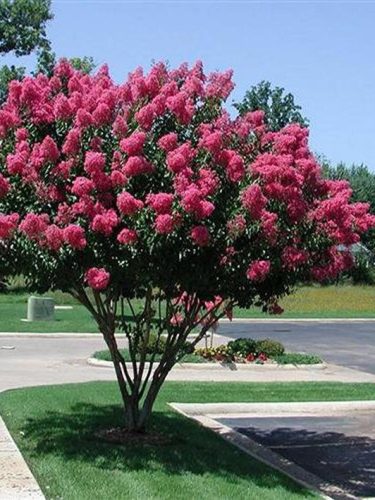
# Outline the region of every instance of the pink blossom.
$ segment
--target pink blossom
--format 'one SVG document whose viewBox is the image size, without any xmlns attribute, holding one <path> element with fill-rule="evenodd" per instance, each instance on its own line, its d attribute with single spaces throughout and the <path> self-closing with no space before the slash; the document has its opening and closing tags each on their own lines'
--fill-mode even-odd
<svg viewBox="0 0 375 500">
<path fill-rule="evenodd" d="M 238 182 L 242 180 L 244 176 L 245 172 L 244 164 L 243 160 L 240 155 L 236 154 L 232 154 L 230 157 L 227 167 L 227 174 L 229 179 L 233 182 Z"/>
<path fill-rule="evenodd" d="M 66 120 L 72 117 L 73 111 L 69 102 L 69 100 L 65 95 L 61 94 L 59 94 L 56 98 L 55 102 L 54 103 L 54 115 L 57 120 Z"/>
<path fill-rule="evenodd" d="M 171 212 L 172 205 L 174 197 L 173 194 L 167 193 L 158 193 L 156 194 L 149 194 L 146 199 L 146 203 L 158 214 L 167 214 Z"/>
<path fill-rule="evenodd" d="M 157 233 L 163 234 L 167 234 L 172 233 L 175 227 L 175 222 L 173 216 L 169 214 L 161 214 L 156 217 L 155 222 L 155 229 Z"/>
<path fill-rule="evenodd" d="M 116 137 L 121 138 L 125 136 L 127 132 L 128 128 L 127 124 L 123 117 L 119 115 L 118 115 L 114 121 L 113 124 L 112 128 L 113 132 Z"/>
<path fill-rule="evenodd" d="M 47 228 L 49 222 L 49 218 L 47 214 L 42 214 L 38 215 L 33 213 L 28 213 L 22 221 L 19 226 L 20 231 L 26 234 L 30 239 L 36 239 L 40 237 L 42 233 L 44 233 Z"/>
<path fill-rule="evenodd" d="M 74 163 L 72 159 L 64 161 L 63 161 L 59 163 L 53 168 L 52 173 L 55 175 L 64 179 L 66 179 L 70 176 Z"/>
<path fill-rule="evenodd" d="M 85 279 L 90 287 L 94 290 L 99 291 L 106 289 L 108 287 L 110 280 L 110 274 L 103 268 L 99 268 L 93 267 L 88 270 L 85 275 Z"/>
<path fill-rule="evenodd" d="M 331 248 L 322 256 L 320 266 L 319 264 L 315 266 L 311 269 L 311 274 L 314 279 L 320 282 L 324 281 L 328 279 L 333 279 L 340 273 L 347 269 L 351 268 L 353 264 L 353 258 L 350 252 L 340 252 L 335 248 Z"/>
<path fill-rule="evenodd" d="M 206 88 L 206 96 L 225 100 L 233 89 L 234 87 L 232 80 L 233 70 L 227 70 L 226 72 L 220 73 L 216 72 L 209 75 L 208 80 L 208 84 Z"/>
<path fill-rule="evenodd" d="M 220 265 L 224 266 L 232 263 L 233 259 L 237 252 L 233 246 L 230 246 L 225 249 L 225 254 L 223 255 L 222 256 L 219 262 Z"/>
<path fill-rule="evenodd" d="M 61 247 L 63 243 L 63 232 L 58 226 L 53 224 L 48 226 L 44 233 L 45 241 L 46 246 L 52 250 L 54 251 L 58 251 Z"/>
<path fill-rule="evenodd" d="M 110 175 L 110 179 L 113 187 L 123 186 L 126 184 L 127 180 L 126 176 L 120 171 L 116 170 L 113 170 Z"/>
<path fill-rule="evenodd" d="M 194 215 L 199 219 L 206 218 L 210 216 L 216 207 L 210 202 L 206 200 L 202 199 L 202 195 L 199 189 L 192 185 L 183 193 L 182 197 L 181 204 L 185 211 Z"/>
<path fill-rule="evenodd" d="M 131 229 L 125 228 L 120 231 L 120 232 L 117 237 L 117 241 L 121 244 L 126 245 L 131 245 L 135 244 L 138 240 L 138 235 L 136 231 Z"/>
<path fill-rule="evenodd" d="M 194 113 L 194 107 L 190 98 L 188 94 L 184 91 L 180 91 L 175 95 L 168 97 L 166 101 L 166 105 L 169 110 L 173 113 L 180 122 L 184 124 L 188 124 L 191 120 Z"/>
<path fill-rule="evenodd" d="M 178 326 L 178 325 L 182 324 L 182 323 L 184 319 L 183 315 L 181 313 L 177 313 L 173 315 L 170 320 L 170 324 L 174 326 Z"/>
<path fill-rule="evenodd" d="M 141 200 L 135 198 L 128 192 L 125 191 L 118 195 L 117 200 L 117 206 L 121 213 L 125 215 L 133 215 L 138 211 L 143 208 L 144 204 Z"/>
<path fill-rule="evenodd" d="M 122 151 L 129 155 L 138 155 L 142 153 L 143 147 L 146 140 L 146 134 L 143 132 L 135 132 L 130 136 L 120 141 L 120 147 Z"/>
<path fill-rule="evenodd" d="M 202 200 L 198 209 L 195 213 L 195 214 L 198 219 L 202 219 L 207 218 L 213 213 L 215 209 L 215 205 L 211 202 L 206 200 Z"/>
<path fill-rule="evenodd" d="M 47 135 L 43 140 L 40 146 L 40 153 L 44 161 L 48 161 L 55 162 L 58 160 L 60 154 L 57 146 L 55 142 L 51 137 Z"/>
<path fill-rule="evenodd" d="M 282 255 L 282 261 L 284 265 L 287 269 L 295 269 L 302 265 L 306 263 L 309 257 L 308 252 L 304 250 L 299 250 L 294 247 L 288 246 L 283 249 Z"/>
<path fill-rule="evenodd" d="M 155 117 L 155 113 L 154 108 L 152 104 L 148 104 L 142 108 L 135 114 L 135 118 L 140 126 L 145 130 L 150 130 L 152 124 Z"/>
<path fill-rule="evenodd" d="M 78 225 L 71 224 L 63 229 L 63 235 L 64 241 L 68 244 L 73 248 L 78 250 L 82 250 L 86 247 L 87 243 L 85 236 L 85 232 L 83 228 Z"/>
<path fill-rule="evenodd" d="M 90 175 L 99 171 L 101 171 L 104 169 L 106 161 L 105 156 L 103 153 L 88 151 L 87 153 L 86 151 L 84 166 L 86 172 Z"/>
<path fill-rule="evenodd" d="M 22 127 L 18 129 L 17 128 L 15 135 L 17 143 L 18 142 L 25 141 L 28 139 L 29 135 L 28 131 L 26 128 Z"/>
<path fill-rule="evenodd" d="M 0 214 L 0 240 L 3 240 L 11 237 L 13 233 L 16 229 L 18 224 L 19 219 L 19 215 L 15 213 L 8 215 L 4 215 Z"/>
<path fill-rule="evenodd" d="M 210 235 L 209 231 L 206 226 L 200 225 L 201 226 L 196 226 L 191 229 L 190 235 L 194 243 L 202 247 L 207 246 L 210 242 Z"/>
<path fill-rule="evenodd" d="M 93 121 L 95 125 L 99 127 L 109 123 L 112 117 L 112 112 L 109 106 L 105 103 L 99 103 L 92 115 Z"/>
<path fill-rule="evenodd" d="M 173 151 L 168 154 L 167 159 L 167 163 L 168 167 L 172 172 L 177 173 L 181 172 L 188 164 L 188 159 L 185 157 L 180 153 Z"/>
<path fill-rule="evenodd" d="M 219 179 L 215 171 L 210 169 L 204 168 L 199 169 L 199 178 L 196 183 L 203 197 L 209 196 L 214 194 L 218 188 L 220 183 Z"/>
<path fill-rule="evenodd" d="M 213 154 L 215 154 L 219 152 L 222 146 L 222 133 L 218 131 L 210 133 L 206 134 L 202 137 L 202 138 L 199 143 L 200 147 L 207 149 L 207 150 Z"/>
<path fill-rule="evenodd" d="M 269 273 L 271 268 L 271 264 L 269 260 L 257 260 L 252 262 L 248 269 L 246 273 L 247 278 L 252 281 L 256 282 L 260 282 L 264 281 L 267 277 Z"/>
<path fill-rule="evenodd" d="M 63 145 L 62 152 L 67 155 L 70 156 L 76 155 L 79 152 L 80 148 L 80 144 L 81 134 L 79 130 L 74 128 L 67 133 L 65 141 Z"/>
<path fill-rule="evenodd" d="M 260 187 L 255 184 L 249 186 L 242 192 L 241 196 L 241 200 L 243 205 L 247 210 L 250 214 L 252 218 L 256 220 L 260 219 L 262 212 L 266 206 L 267 200 L 263 194 Z"/>
<path fill-rule="evenodd" d="M 86 110 L 82 108 L 80 109 L 79 109 L 76 115 L 76 118 L 75 122 L 76 126 L 80 129 L 84 129 L 88 127 L 93 124 L 93 119 L 90 113 Z"/>
<path fill-rule="evenodd" d="M 138 175 L 145 174 L 153 172 L 154 168 L 152 164 L 142 156 L 130 156 L 126 162 L 123 169 L 124 174 L 128 177 L 133 177 Z"/>
<path fill-rule="evenodd" d="M 20 152 L 21 153 L 9 154 L 8 153 L 6 160 L 8 173 L 12 175 L 18 174 L 21 174 L 21 176 L 23 172 L 26 167 L 28 156 L 26 153 Z"/>
<path fill-rule="evenodd" d="M 193 158 L 195 153 L 190 144 L 191 143 L 185 143 L 180 146 L 174 150 L 169 152 L 167 155 L 167 165 L 170 170 L 175 173 L 178 173 L 185 169 Z"/>
<path fill-rule="evenodd" d="M 263 211 L 261 218 L 261 231 L 264 238 L 272 245 L 276 243 L 278 232 L 277 222 L 278 220 L 278 216 L 276 213 L 265 211 Z"/>
<path fill-rule="evenodd" d="M 96 232 L 100 233 L 108 237 L 113 232 L 114 228 L 118 225 L 119 221 L 117 214 L 114 210 L 111 209 L 106 211 L 101 214 L 97 214 L 93 219 L 91 225 L 92 230 Z"/>
<path fill-rule="evenodd" d="M 160 138 L 157 143 L 160 148 L 167 152 L 169 152 L 176 148 L 178 143 L 178 137 L 176 133 L 171 132 L 171 133 L 165 135 Z"/>
<path fill-rule="evenodd" d="M 152 107 L 156 116 L 160 116 L 163 115 L 166 110 L 166 98 L 164 95 L 158 94 L 160 95 L 155 96 L 151 102 Z"/>
<path fill-rule="evenodd" d="M 76 178 L 73 183 L 71 192 L 77 196 L 81 196 L 90 194 L 94 188 L 94 184 L 92 180 L 85 177 L 76 177 Z"/>
</svg>

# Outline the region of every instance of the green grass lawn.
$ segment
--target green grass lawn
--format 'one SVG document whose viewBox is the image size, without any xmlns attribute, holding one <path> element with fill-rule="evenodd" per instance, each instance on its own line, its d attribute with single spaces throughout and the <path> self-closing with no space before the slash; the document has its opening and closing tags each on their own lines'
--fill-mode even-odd
<svg viewBox="0 0 375 500">
<path fill-rule="evenodd" d="M 354 318 L 358 317 L 365 318 L 375 318 L 375 287 L 367 286 L 324 286 L 300 287 L 295 293 L 280 302 L 285 310 L 284 314 L 278 318 Z M 57 305 L 72 305 L 74 310 L 56 310 L 56 322 L 37 322 L 29 323 L 20 321 L 26 316 L 28 294 L 23 293 L 14 293 L 0 294 L 0 332 L 61 332 L 94 333 L 98 331 L 96 325 L 91 316 L 84 307 L 78 304 L 69 295 L 57 292 L 47 294 L 54 297 Z M 234 314 L 234 318 L 267 318 L 268 316 L 254 309 L 247 310 L 237 309 Z"/>
<path fill-rule="evenodd" d="M 100 429 L 121 425 L 122 417 L 117 386 L 109 381 L 83 384 L 43 387 L 10 391 L 0 395 L 0 412 L 30 466 L 47 498 L 68 500 L 123 499 L 183 499 L 200 498 L 209 499 L 240 498 L 283 499 L 287 500 L 310 497 L 309 493 L 279 473 L 248 457 L 216 435 L 175 413 L 167 406 L 167 402 L 227 402 L 349 400 L 375 399 L 375 384 L 305 383 L 195 383 L 169 382 L 165 384 L 156 405 L 152 427 L 170 436 L 170 444 L 161 446 L 139 445 L 113 446 L 95 439 L 92 434 Z"/>
</svg>

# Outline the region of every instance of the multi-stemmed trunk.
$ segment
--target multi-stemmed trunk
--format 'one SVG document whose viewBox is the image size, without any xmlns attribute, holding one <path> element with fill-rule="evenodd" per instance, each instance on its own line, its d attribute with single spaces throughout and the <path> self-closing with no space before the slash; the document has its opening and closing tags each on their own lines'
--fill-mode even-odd
<svg viewBox="0 0 375 500">
<path fill-rule="evenodd" d="M 98 325 L 110 352 L 114 367 L 124 407 L 124 427 L 131 432 L 144 432 L 149 422 L 155 400 L 168 374 L 173 367 L 187 352 L 191 352 L 220 316 L 219 310 L 223 303 L 218 303 L 208 311 L 202 311 L 202 302 L 196 297 L 189 298 L 187 304 L 169 300 L 159 292 L 155 294 L 149 288 L 144 299 L 144 309 L 140 312 L 136 313 L 130 300 L 118 296 L 102 297 L 98 292 L 94 292 L 92 301 L 83 288 L 75 291 L 74 295 L 88 308 Z M 126 336 L 131 362 L 126 362 L 117 343 L 116 328 L 122 330 Z M 157 344 L 152 352 L 147 356 L 153 319 L 156 323 Z M 198 327 L 199 332 L 192 342 L 187 344 L 189 334 Z M 163 347 L 159 361 L 155 359 L 159 342 Z M 133 317 L 129 321 L 125 313 L 125 304 Z M 152 307 L 155 302 L 158 315 Z"/>
</svg>

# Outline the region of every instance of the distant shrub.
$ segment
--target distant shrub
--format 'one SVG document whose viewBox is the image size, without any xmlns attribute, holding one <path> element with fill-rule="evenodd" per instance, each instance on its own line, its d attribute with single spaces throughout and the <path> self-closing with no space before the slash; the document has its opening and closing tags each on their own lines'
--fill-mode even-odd
<svg viewBox="0 0 375 500">
<path fill-rule="evenodd" d="M 256 353 L 256 349 L 257 343 L 254 339 L 248 338 L 240 338 L 235 340 L 231 341 L 227 344 L 228 352 L 233 355 L 240 356 L 246 358 L 249 354 Z"/>
<path fill-rule="evenodd" d="M 284 353 L 285 349 L 282 343 L 279 342 L 271 339 L 264 339 L 257 342 L 256 343 L 256 353 L 263 353 L 268 357 L 273 358 L 276 356 L 282 355 Z"/>
<path fill-rule="evenodd" d="M 146 346 L 146 354 L 152 354 L 154 353 L 159 354 L 163 354 L 165 350 L 166 346 L 166 342 L 163 336 L 158 336 L 155 332 L 151 332 Z M 139 352 L 143 349 L 143 345 L 141 343 L 138 347 L 137 351 Z"/>
<path fill-rule="evenodd" d="M 351 277 L 354 284 L 366 284 L 371 285 L 375 284 L 375 268 L 374 266 L 367 256 L 360 255 L 356 257 L 355 261 L 355 265 L 349 270 L 349 276 Z"/>
</svg>

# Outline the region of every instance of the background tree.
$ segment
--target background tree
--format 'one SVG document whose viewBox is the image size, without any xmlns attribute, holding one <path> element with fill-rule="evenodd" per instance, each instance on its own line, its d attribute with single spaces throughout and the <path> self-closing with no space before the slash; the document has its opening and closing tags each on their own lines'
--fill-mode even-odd
<svg viewBox="0 0 375 500">
<path fill-rule="evenodd" d="M 270 135 L 259 110 L 231 120 L 223 104 L 233 88 L 230 71 L 205 75 L 201 63 L 170 70 L 163 64 L 156 64 L 147 75 L 137 68 L 121 86 L 113 83 L 105 66 L 94 76 L 76 70 L 66 61 L 60 61 L 50 79 L 44 75 L 10 83 L 8 99 L 0 111 L 0 232 L 3 273 L 25 275 L 31 290 L 41 293 L 53 288 L 70 293 L 88 309 L 96 321 L 111 353 L 124 406 L 124 420 L 128 431 L 145 431 L 156 396 L 173 366 L 202 339 L 205 334 L 224 314 L 231 316 L 233 306 L 257 306 L 273 314 L 281 311 L 276 301 L 303 280 L 332 278 L 352 264 L 350 255 L 336 248 L 359 241 L 359 235 L 375 223 L 365 204 L 349 202 L 350 191 L 345 183 L 324 181 L 319 166 L 307 147 L 307 129 L 294 124 Z M 120 352 L 116 332 L 125 332 L 132 363 L 127 364 Z M 164 352 L 156 364 L 155 356 L 161 344 Z M 194 341 L 188 342 L 191 332 L 197 331 Z M 145 361 L 151 350 L 151 362 Z"/>
<path fill-rule="evenodd" d="M 293 123 L 298 123 L 302 126 L 308 126 L 308 121 L 301 113 L 301 107 L 294 102 L 294 96 L 290 93 L 286 93 L 283 87 L 273 87 L 269 81 L 262 81 L 247 91 L 242 102 L 235 103 L 234 106 L 242 116 L 249 111 L 263 110 L 265 114 L 265 121 L 269 129 L 273 131 L 278 131 L 287 125 Z"/>
<path fill-rule="evenodd" d="M 29 55 L 33 51 L 49 46 L 49 42 L 46 35 L 46 23 L 53 18 L 50 0 L 0 0 L 0 53 L 5 54 L 12 52 L 17 56 Z"/>
</svg>

